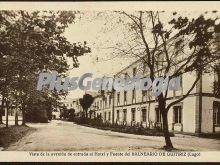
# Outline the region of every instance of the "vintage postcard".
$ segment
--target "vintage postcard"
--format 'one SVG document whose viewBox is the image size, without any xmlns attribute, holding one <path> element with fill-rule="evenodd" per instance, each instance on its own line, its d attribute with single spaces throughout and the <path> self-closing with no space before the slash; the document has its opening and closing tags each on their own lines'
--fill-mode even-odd
<svg viewBox="0 0 220 165">
<path fill-rule="evenodd" d="M 220 162 L 220 17 L 220 2 L 106 2 L 0 2 L 0 162 L 116 162 Z"/>
</svg>

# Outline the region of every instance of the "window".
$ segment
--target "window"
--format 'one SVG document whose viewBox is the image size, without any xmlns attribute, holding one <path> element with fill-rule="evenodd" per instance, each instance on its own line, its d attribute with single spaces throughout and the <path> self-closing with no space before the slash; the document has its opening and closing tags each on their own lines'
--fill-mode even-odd
<svg viewBox="0 0 220 165">
<path fill-rule="evenodd" d="M 132 116 L 131 117 L 132 121 L 136 121 L 135 120 L 136 115 L 135 117 L 136 109 L 134 108 L 132 108 L 131 112 L 132 110 Z"/>
<path fill-rule="evenodd" d="M 133 68 L 133 77 L 137 75 L 136 74 L 137 69 L 135 68 Z"/>
<path fill-rule="evenodd" d="M 157 122 L 161 123 L 162 121 L 162 116 L 160 111 L 158 107 L 155 108 L 156 114 L 156 122 Z"/>
<path fill-rule="evenodd" d="M 129 78 L 128 77 L 128 73 L 125 73 L 125 79 Z"/>
<path fill-rule="evenodd" d="M 179 86 L 180 84 L 180 89 L 182 93 L 183 91 L 183 82 L 182 75 L 178 76 L 180 77 L 180 81 L 179 84 L 180 82 Z M 173 97 L 176 97 L 176 90 L 173 90 Z"/>
<path fill-rule="evenodd" d="M 128 103 L 127 102 L 127 91 L 124 91 L 124 104 Z"/>
<path fill-rule="evenodd" d="M 117 120 L 119 120 L 119 114 L 120 114 L 118 109 L 117 112 Z"/>
<path fill-rule="evenodd" d="M 147 90 L 142 90 L 142 94 L 143 98 L 145 96 L 147 96 Z"/>
<path fill-rule="evenodd" d="M 107 107 L 107 97 L 105 97 L 105 107 Z"/>
<path fill-rule="evenodd" d="M 142 101 L 144 101 L 142 102 L 147 101 L 147 90 L 142 90 Z"/>
<path fill-rule="evenodd" d="M 111 112 L 109 112 L 108 115 L 108 119 L 110 122 L 111 118 Z"/>
<path fill-rule="evenodd" d="M 142 121 L 145 122 L 146 122 L 147 113 L 146 109 L 142 109 Z"/>
<path fill-rule="evenodd" d="M 218 109 L 214 109 L 214 125 L 220 125 L 220 110 Z"/>
<path fill-rule="evenodd" d="M 215 71 L 215 76 L 214 87 L 213 92 L 214 90 L 215 97 L 219 98 L 220 96 L 220 87 L 219 89 L 220 85 L 220 69 L 218 68 L 216 68 Z"/>
<path fill-rule="evenodd" d="M 110 94 L 109 99 L 109 108 L 111 105 L 111 100 L 112 98 Z"/>
<path fill-rule="evenodd" d="M 183 86 L 183 78 L 181 74 L 180 76 L 180 88 L 184 87 Z"/>
<path fill-rule="evenodd" d="M 105 121 L 107 118 L 107 113 L 105 111 L 104 116 Z"/>
<path fill-rule="evenodd" d="M 123 111 L 123 121 L 127 121 L 127 110 L 125 108 Z"/>
<path fill-rule="evenodd" d="M 102 109 L 102 100 L 100 100 L 100 109 Z"/>
<path fill-rule="evenodd" d="M 120 103 L 120 92 L 118 92 L 117 95 L 117 105 L 121 104 Z"/>
<path fill-rule="evenodd" d="M 173 107 L 174 113 L 174 123 L 182 123 L 182 107 L 180 106 L 175 106 Z"/>
<path fill-rule="evenodd" d="M 132 103 L 135 103 L 136 101 L 136 90 L 134 88 L 132 91 Z"/>
<path fill-rule="evenodd" d="M 213 107 L 214 105 L 213 110 L 213 114 L 214 112 L 213 117 L 214 117 L 213 121 L 214 125 L 220 125 L 220 103 L 218 102 L 214 102 L 213 105 L 214 103 Z"/>
</svg>

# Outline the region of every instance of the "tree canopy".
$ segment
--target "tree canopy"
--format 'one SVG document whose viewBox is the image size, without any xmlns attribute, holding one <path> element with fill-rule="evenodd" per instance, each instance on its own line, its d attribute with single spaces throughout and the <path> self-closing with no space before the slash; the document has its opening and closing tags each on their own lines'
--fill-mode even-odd
<svg viewBox="0 0 220 165">
<path fill-rule="evenodd" d="M 215 11 L 211 12 L 211 17 L 208 12 L 193 15 L 188 15 L 184 13 L 171 12 L 167 13 L 163 11 L 138 11 L 134 12 L 124 11 L 117 11 L 113 14 L 113 19 L 116 19 L 119 25 L 120 24 L 127 33 L 124 33 L 126 39 L 122 41 L 123 42 L 110 47 L 118 53 L 118 56 L 128 56 L 137 58 L 143 65 L 142 70 L 141 70 L 145 77 L 147 74 L 153 82 L 156 77 L 161 77 L 165 78 L 169 76 L 169 80 L 168 81 L 174 77 L 180 76 L 186 73 L 195 74 L 195 80 L 192 80 L 191 86 L 189 86 L 188 91 L 176 99 L 169 102 L 168 90 L 165 90 L 155 99 L 158 103 L 159 108 L 163 118 L 163 127 L 166 145 L 167 148 L 173 148 L 169 135 L 167 115 L 171 107 L 185 99 L 193 90 L 198 82 L 201 78 L 202 74 L 215 68 L 216 64 L 218 64 L 220 59 L 218 41 L 220 29 L 219 18 Z"/>
<path fill-rule="evenodd" d="M 40 92 L 36 90 L 36 85 L 39 72 L 54 70 L 61 74 L 66 74 L 70 66 L 67 63 L 67 57 L 72 57 L 73 67 L 79 67 L 78 57 L 90 52 L 91 51 L 89 47 L 87 47 L 86 42 L 82 44 L 80 43 L 70 43 L 63 34 L 68 25 L 74 23 L 77 12 L 71 11 L 35 11 L 31 12 L 23 11 L 0 11 L 0 81 L 1 79 L 0 93 L 3 95 L 11 93 L 16 96 L 16 101 L 20 104 L 24 115 L 26 103 L 32 99 L 30 98 L 42 100 L 41 98 L 57 102 L 57 98 L 66 93 L 58 93 L 55 91 L 51 92 L 45 91 Z"/>
</svg>

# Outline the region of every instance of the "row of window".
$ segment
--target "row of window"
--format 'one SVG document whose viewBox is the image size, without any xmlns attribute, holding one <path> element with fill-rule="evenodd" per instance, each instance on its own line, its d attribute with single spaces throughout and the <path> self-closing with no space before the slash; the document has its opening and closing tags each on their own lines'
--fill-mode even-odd
<svg viewBox="0 0 220 165">
<path fill-rule="evenodd" d="M 174 106 L 173 109 L 173 123 L 182 123 L 182 106 Z M 162 116 L 160 111 L 158 107 L 155 108 L 156 114 L 156 122 L 162 123 Z"/>
<path fill-rule="evenodd" d="M 182 106 L 178 105 L 173 107 L 173 123 L 182 123 Z M 213 124 L 216 125 L 220 125 L 220 103 L 213 106 Z M 155 110 L 155 118 L 156 122 L 162 123 L 162 116 L 160 111 L 158 107 L 156 107 Z M 147 111 L 146 109 L 142 109 L 141 111 L 142 115 L 141 114 L 142 120 L 140 121 L 145 122 L 146 122 L 147 116 Z M 136 108 L 132 108 L 131 111 L 131 121 L 135 121 L 136 119 Z M 127 109 L 123 109 L 123 121 L 127 121 Z M 105 120 L 109 120 L 110 122 L 111 118 L 111 112 L 108 112 L 108 119 L 107 118 L 107 112 L 105 112 L 104 117 Z M 121 119 L 120 118 L 120 110 L 117 110 L 117 120 Z"/>
<path fill-rule="evenodd" d="M 173 123 L 182 123 L 182 106 L 178 105 L 173 107 Z M 216 107 L 214 104 L 213 111 L 213 124 L 216 125 L 220 125 L 220 105 L 219 103 Z M 160 111 L 158 107 L 156 107 L 155 110 L 155 121 L 159 123 L 162 123 L 162 116 Z M 142 122 L 146 122 L 147 120 L 147 111 L 145 108 L 141 110 L 141 120 Z M 136 121 L 136 108 L 132 108 L 131 111 L 131 121 Z M 105 112 L 104 115 L 104 119 L 110 121 L 111 119 L 111 112 Z M 127 109 L 123 109 L 123 121 L 127 121 Z M 120 120 L 120 110 L 117 110 L 116 119 L 116 120 Z M 107 119 L 107 115 L 108 113 L 108 117 Z"/>
<path fill-rule="evenodd" d="M 134 90 L 136 89 L 132 90 L 132 103 L 136 103 L 136 90 Z M 147 96 L 147 93 L 149 93 L 149 96 L 150 94 L 151 96 L 150 91 L 142 91 L 142 99 Z M 127 91 L 124 91 L 124 104 L 127 104 Z M 118 92 L 117 95 L 117 105 L 120 105 L 120 92 Z M 133 68 L 133 77 L 135 77 L 137 73 L 137 68 L 135 68 L 137 67 Z M 180 85 L 182 89 L 182 82 L 183 84 L 182 75 L 180 78 Z M 128 73 L 125 73 L 125 79 L 129 78 L 128 77 Z M 176 91 L 173 91 L 173 96 L 176 97 Z"/>
<path fill-rule="evenodd" d="M 182 123 L 182 106 L 174 106 L 173 109 L 173 123 Z M 213 111 L 213 124 L 216 125 L 220 125 L 220 103 L 215 105 L 214 104 Z M 156 107 L 155 110 L 156 117 L 155 118 L 156 122 L 162 123 L 162 116 L 160 111 L 158 107 Z M 142 122 L 146 122 L 147 114 L 146 108 L 141 110 L 142 116 Z M 131 111 L 131 121 L 135 121 L 136 119 L 136 108 L 132 108 Z M 123 121 L 127 121 L 127 109 L 123 109 Z M 120 112 L 121 111 L 117 110 L 117 120 L 119 120 Z M 108 112 L 108 120 L 111 120 L 111 112 Z M 107 112 L 105 112 L 104 117 L 105 120 L 107 120 Z M 100 102 L 102 103 L 101 100 Z M 68 107 L 68 104 L 67 105 Z"/>
<path fill-rule="evenodd" d="M 131 121 L 135 121 L 136 119 L 136 108 L 132 108 L 131 111 Z M 146 122 L 147 114 L 147 110 L 146 109 L 142 109 L 142 121 L 145 122 Z M 123 121 L 127 121 L 127 109 L 123 109 Z M 120 118 L 120 110 L 117 110 L 117 115 L 116 120 L 119 120 Z"/>
<path fill-rule="evenodd" d="M 180 106 L 174 106 L 173 109 L 173 122 L 176 123 L 182 123 L 182 107 Z M 155 113 L 156 117 L 155 118 L 156 122 L 162 123 L 162 116 L 160 111 L 158 107 L 155 108 Z M 146 122 L 147 120 L 147 111 L 145 108 L 141 110 L 141 120 L 142 122 Z M 132 108 L 131 111 L 131 122 L 136 121 L 136 108 Z M 123 109 L 123 121 L 127 121 L 127 109 Z M 116 120 L 119 120 L 120 118 L 120 110 L 117 110 L 117 113 Z"/>
<path fill-rule="evenodd" d="M 110 101 L 107 103 L 107 97 L 104 98 L 104 100 L 95 101 L 94 104 L 94 106 L 100 108 L 100 109 L 104 108 L 111 107 L 111 99 L 112 101 L 111 97 L 110 95 L 108 100 Z"/>
<path fill-rule="evenodd" d="M 136 103 L 136 90 L 132 90 L 132 103 Z M 124 91 L 124 103 L 126 106 L 127 102 L 127 91 Z M 117 105 L 120 105 L 120 92 L 118 92 L 117 95 Z"/>
<path fill-rule="evenodd" d="M 99 107 L 100 109 L 106 107 L 104 108 L 108 107 L 111 107 L 112 98 L 110 94 L 108 97 L 110 98 L 108 99 L 109 101 L 107 105 L 107 97 L 104 98 L 104 100 L 100 100 L 94 103 L 95 107 Z M 136 89 L 132 90 L 132 103 L 136 103 L 136 90 L 134 90 Z M 144 99 L 148 94 L 151 95 L 151 91 L 142 91 L 142 100 L 144 100 Z M 116 101 L 117 106 L 121 105 L 120 100 L 120 92 L 117 92 L 117 97 L 116 95 L 117 99 L 116 97 L 117 103 Z M 124 92 L 124 105 L 128 104 L 127 103 L 127 93 L 129 92 L 125 91 Z M 176 94 L 176 91 L 173 91 L 173 95 L 175 98 Z M 181 79 L 181 83 L 180 84 L 182 88 L 182 77 Z M 136 68 L 134 72 L 136 75 Z"/>
<path fill-rule="evenodd" d="M 136 89 L 132 90 L 132 103 L 136 103 L 136 90 L 134 90 Z M 144 100 L 144 97 L 148 96 L 146 95 L 151 95 L 150 92 L 151 91 L 142 91 L 142 100 Z M 127 91 L 124 91 L 124 105 L 128 104 L 127 103 Z M 120 92 L 118 92 L 117 95 L 117 105 L 121 105 L 120 102 Z M 176 97 L 176 91 L 173 91 L 173 96 Z"/>
<path fill-rule="evenodd" d="M 107 120 L 109 120 L 110 122 L 111 118 L 111 112 L 108 112 L 108 119 L 107 118 L 107 112 L 105 112 L 104 115 L 104 119 Z"/>
</svg>

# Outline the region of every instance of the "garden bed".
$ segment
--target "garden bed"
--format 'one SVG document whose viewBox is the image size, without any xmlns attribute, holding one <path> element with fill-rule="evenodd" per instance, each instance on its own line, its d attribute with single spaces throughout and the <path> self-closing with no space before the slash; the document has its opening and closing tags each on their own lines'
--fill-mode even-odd
<svg viewBox="0 0 220 165">
<path fill-rule="evenodd" d="M 220 132 L 216 133 L 202 133 L 198 136 L 204 138 L 216 139 L 220 140 Z"/>
<path fill-rule="evenodd" d="M 6 148 L 11 144 L 18 141 L 20 139 L 26 135 L 26 134 L 35 130 L 34 128 L 31 128 L 27 126 L 12 126 L 8 128 L 4 127 L 5 128 L 0 128 L 0 147 Z"/>
<path fill-rule="evenodd" d="M 152 129 L 141 127 L 129 126 L 117 125 L 113 125 L 109 123 L 102 123 L 102 122 L 98 120 L 90 119 L 86 122 L 81 122 L 80 119 L 78 119 L 74 121 L 74 123 L 85 126 L 99 129 L 104 130 L 108 130 L 116 132 L 126 133 L 139 135 L 154 136 L 164 136 L 164 134 L 162 130 L 160 129 Z M 174 133 L 170 132 L 170 136 L 173 137 L 174 137 Z"/>
</svg>

